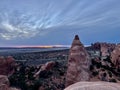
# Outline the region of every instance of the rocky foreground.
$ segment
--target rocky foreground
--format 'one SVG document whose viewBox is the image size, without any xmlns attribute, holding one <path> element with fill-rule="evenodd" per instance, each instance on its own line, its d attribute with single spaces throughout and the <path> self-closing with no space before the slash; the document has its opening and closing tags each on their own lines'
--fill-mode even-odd
<svg viewBox="0 0 120 90">
<path fill-rule="evenodd" d="M 77 83 L 76 83 L 70 86 L 63 90 L 120 90 L 120 85 L 115 83 L 103 82 L 79 82 Z"/>
<path fill-rule="evenodd" d="M 35 66 L 30 65 L 26 65 L 22 63 L 15 63 L 15 62 L 14 58 L 10 57 L 0 57 L 0 90 L 65 90 L 114 90 L 120 90 L 120 84 L 119 86 L 120 80 L 120 45 L 111 44 L 103 43 L 98 43 L 92 44 L 92 46 L 88 48 L 90 51 L 89 53 L 81 42 L 78 36 L 76 35 L 73 41 L 72 45 L 70 49 L 68 61 L 64 62 L 62 60 L 58 62 L 59 61 L 51 61 L 44 64 L 39 65 Z M 93 54 L 90 53 L 92 52 Z"/>
</svg>

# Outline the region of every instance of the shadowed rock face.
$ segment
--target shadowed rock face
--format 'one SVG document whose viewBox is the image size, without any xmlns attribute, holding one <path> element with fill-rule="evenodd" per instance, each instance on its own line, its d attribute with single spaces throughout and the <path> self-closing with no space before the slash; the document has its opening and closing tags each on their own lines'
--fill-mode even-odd
<svg viewBox="0 0 120 90">
<path fill-rule="evenodd" d="M 14 58 L 13 58 L 10 56 L 6 57 L 8 58 L 0 57 L 0 75 L 8 75 L 12 74 L 14 70 L 15 62 Z"/>
<path fill-rule="evenodd" d="M 66 86 L 68 86 L 77 82 L 81 81 L 85 81 L 89 80 L 89 68 L 90 64 L 89 57 L 83 45 L 80 41 L 78 35 L 76 35 L 73 41 L 70 51 L 68 62 L 68 68 L 66 78 Z"/>
<path fill-rule="evenodd" d="M 120 45 L 118 44 L 115 48 L 111 54 L 112 63 L 114 63 L 114 65 L 118 68 L 120 68 Z"/>
<path fill-rule="evenodd" d="M 77 83 L 76 83 L 70 86 L 63 90 L 120 90 L 120 85 L 115 83 L 103 82 L 79 82 Z"/>
</svg>

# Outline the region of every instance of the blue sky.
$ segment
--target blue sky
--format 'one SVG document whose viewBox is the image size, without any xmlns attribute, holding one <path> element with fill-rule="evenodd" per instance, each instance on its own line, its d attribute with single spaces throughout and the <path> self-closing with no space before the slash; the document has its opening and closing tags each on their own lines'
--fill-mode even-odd
<svg viewBox="0 0 120 90">
<path fill-rule="evenodd" d="M 77 34 L 78 34 L 82 42 L 86 45 L 99 41 L 102 42 L 108 42 L 119 43 L 120 41 L 120 0 L 0 0 L 0 46 L 10 46 L 31 45 L 70 45 L 76 33 Z"/>
</svg>

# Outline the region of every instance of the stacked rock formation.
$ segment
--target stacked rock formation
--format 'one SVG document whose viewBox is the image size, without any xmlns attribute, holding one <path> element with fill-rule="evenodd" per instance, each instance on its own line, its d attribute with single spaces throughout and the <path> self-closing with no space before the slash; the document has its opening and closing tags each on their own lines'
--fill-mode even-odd
<svg viewBox="0 0 120 90">
<path fill-rule="evenodd" d="M 79 82 L 77 83 L 76 83 L 70 86 L 63 90 L 120 90 L 120 85 L 115 83 L 103 82 Z"/>
<path fill-rule="evenodd" d="M 0 75 L 11 75 L 14 71 L 15 61 L 13 57 L 9 56 L 7 58 L 1 57 L 0 58 Z"/>
<path fill-rule="evenodd" d="M 90 76 L 89 75 L 89 69 L 90 63 L 89 56 L 83 45 L 80 41 L 78 35 L 76 35 L 74 39 L 71 47 L 69 56 L 68 61 L 68 68 L 66 76 L 66 86 L 68 86 L 77 82 L 81 81 L 85 81 L 89 80 Z"/>
<path fill-rule="evenodd" d="M 118 44 L 115 48 L 111 54 L 112 63 L 115 63 L 113 64 L 117 67 L 115 68 L 120 68 L 120 44 Z"/>
</svg>

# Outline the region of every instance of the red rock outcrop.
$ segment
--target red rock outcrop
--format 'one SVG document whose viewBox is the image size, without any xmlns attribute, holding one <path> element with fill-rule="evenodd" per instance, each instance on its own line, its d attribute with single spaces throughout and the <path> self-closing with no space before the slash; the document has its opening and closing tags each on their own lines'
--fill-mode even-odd
<svg viewBox="0 0 120 90">
<path fill-rule="evenodd" d="M 13 69 L 15 65 L 15 61 L 13 57 L 9 56 L 7 58 L 1 57 L 0 58 L 0 75 L 11 75 L 14 71 L 14 69 Z"/>
<path fill-rule="evenodd" d="M 55 65 L 55 62 L 53 61 L 49 61 L 51 62 L 47 62 L 47 63 L 42 65 L 40 69 L 34 76 L 35 77 L 39 75 L 41 71 L 48 70 L 52 69 Z"/>
<path fill-rule="evenodd" d="M 90 76 L 89 78 L 89 69 L 90 63 L 89 56 L 83 45 L 80 41 L 78 35 L 76 35 L 73 41 L 70 51 L 68 62 L 68 66 L 66 78 L 66 86 L 68 86 L 77 82 L 81 81 L 85 81 L 89 80 Z"/>
<path fill-rule="evenodd" d="M 113 51 L 116 45 L 111 43 L 106 43 L 102 42 L 104 43 L 97 42 L 97 43 L 92 44 L 92 48 L 98 50 L 100 50 L 101 54 L 101 56 L 105 57 L 103 56 L 109 56 L 111 51 Z"/>
<path fill-rule="evenodd" d="M 9 88 L 9 81 L 7 77 L 8 76 L 0 75 L 0 90 L 8 90 Z"/>
<path fill-rule="evenodd" d="M 63 90 L 120 90 L 120 85 L 115 83 L 103 82 L 79 82 L 77 83 L 76 83 L 70 86 Z"/>
<path fill-rule="evenodd" d="M 16 88 L 10 87 L 9 88 L 9 84 L 10 84 L 7 76 L 3 75 L 0 75 L 0 90 L 21 90 Z"/>
<path fill-rule="evenodd" d="M 5 84 L 9 86 L 9 81 L 7 77 L 8 76 L 0 75 L 0 76 L 0 84 Z"/>
<path fill-rule="evenodd" d="M 120 68 L 120 44 L 118 44 L 115 48 L 111 54 L 111 59 L 113 64 L 114 62 L 114 65 L 118 68 Z"/>
</svg>

